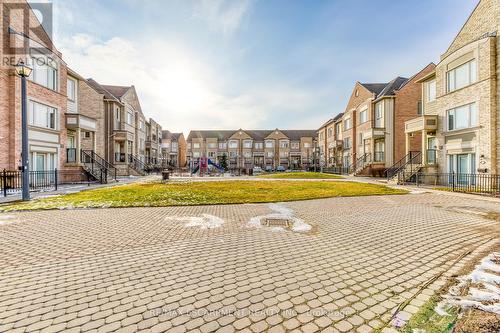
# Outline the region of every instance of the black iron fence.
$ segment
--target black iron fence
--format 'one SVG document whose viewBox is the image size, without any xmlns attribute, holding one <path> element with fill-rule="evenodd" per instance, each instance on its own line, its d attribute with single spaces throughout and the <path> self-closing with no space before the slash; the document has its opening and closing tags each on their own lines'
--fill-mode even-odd
<svg viewBox="0 0 500 333">
<path fill-rule="evenodd" d="M 472 193 L 494 195 L 500 195 L 500 175 L 488 174 L 475 174 L 453 173 L 422 173 L 408 174 L 402 173 L 399 179 L 399 184 L 413 184 L 417 186 L 423 186 L 447 190 L 455 192 Z"/>
<path fill-rule="evenodd" d="M 95 181 L 91 175 L 86 172 L 78 170 L 56 170 L 42 171 L 29 171 L 29 186 L 31 191 L 53 190 L 57 190 L 59 185 L 68 184 L 89 184 Z M 0 189 L 4 196 L 17 193 L 22 190 L 22 171 L 10 171 L 5 169 L 1 172 L 0 179 Z"/>
</svg>

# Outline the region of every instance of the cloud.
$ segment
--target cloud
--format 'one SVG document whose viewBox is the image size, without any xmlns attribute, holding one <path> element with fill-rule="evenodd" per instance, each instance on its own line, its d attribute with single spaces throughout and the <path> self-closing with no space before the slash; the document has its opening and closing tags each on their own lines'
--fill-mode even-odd
<svg viewBox="0 0 500 333">
<path fill-rule="evenodd" d="M 261 84 L 255 88 L 247 87 L 241 93 L 235 86 L 228 89 L 225 81 L 236 82 L 225 77 L 225 73 L 220 71 L 215 72 L 212 67 L 202 62 L 201 58 L 183 45 L 166 41 L 161 37 L 149 36 L 147 41 L 133 41 L 119 37 L 101 41 L 84 34 L 77 34 L 70 38 L 61 40 L 60 48 L 68 65 L 84 77 L 92 77 L 102 84 L 125 85 L 134 85 L 138 92 L 143 111 L 146 116 L 158 120 L 165 129 L 177 131 L 187 131 L 191 129 L 235 128 L 257 128 L 270 127 L 270 122 L 276 127 L 282 127 L 281 121 L 275 117 L 291 121 L 295 116 L 302 116 L 319 100 L 317 92 L 309 92 L 287 84 Z M 237 92 L 229 94 L 229 90 Z"/>
<path fill-rule="evenodd" d="M 221 32 L 226 35 L 231 34 L 238 29 L 246 13 L 250 10 L 253 0 L 202 0 L 194 6 L 193 17 L 206 22 L 213 31 Z"/>
</svg>

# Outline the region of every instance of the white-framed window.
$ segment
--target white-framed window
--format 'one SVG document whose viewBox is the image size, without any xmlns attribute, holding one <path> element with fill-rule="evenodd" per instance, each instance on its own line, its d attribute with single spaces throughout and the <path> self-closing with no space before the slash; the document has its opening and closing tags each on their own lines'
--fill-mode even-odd
<svg viewBox="0 0 500 333">
<path fill-rule="evenodd" d="M 375 127 L 378 128 L 382 128 L 384 124 L 384 119 L 383 121 L 384 115 L 384 111 L 383 102 L 380 102 L 376 104 L 375 109 Z"/>
<path fill-rule="evenodd" d="M 244 140 L 243 143 L 243 147 L 246 148 L 252 148 L 252 140 Z"/>
<path fill-rule="evenodd" d="M 33 81 L 49 89 L 57 91 L 58 87 L 58 65 L 56 61 L 52 58 L 48 56 L 38 53 L 32 54 L 31 58 L 33 63 L 33 72 L 29 78 Z"/>
<path fill-rule="evenodd" d="M 305 142 L 304 144 L 304 148 L 311 148 L 311 144 L 309 142 Z"/>
<path fill-rule="evenodd" d="M 291 143 L 291 149 L 297 150 L 300 149 L 300 142 L 295 141 Z"/>
<path fill-rule="evenodd" d="M 49 171 L 54 170 L 57 166 L 58 162 L 57 153 L 47 153 L 34 151 L 30 153 L 30 157 L 31 163 L 30 167 L 31 171 Z M 35 177 L 45 177 L 45 175 L 35 175 Z"/>
<path fill-rule="evenodd" d="M 177 152 L 178 148 L 178 142 L 171 142 L 171 151 L 176 152 Z"/>
<path fill-rule="evenodd" d="M 126 120 L 127 124 L 132 125 L 134 124 L 134 117 L 133 112 L 129 111 L 127 111 L 127 116 Z"/>
<path fill-rule="evenodd" d="M 274 148 L 274 140 L 266 140 L 265 143 L 265 148 Z"/>
<path fill-rule="evenodd" d="M 436 100 L 437 94 L 436 80 L 433 80 L 426 83 L 426 98 L 427 102 L 431 102 L 435 100 Z"/>
<path fill-rule="evenodd" d="M 360 112 L 360 122 L 358 123 L 362 124 L 368 121 L 368 116 L 367 118 L 368 111 L 369 110 L 365 109 Z"/>
<path fill-rule="evenodd" d="M 217 148 L 217 143 L 211 142 L 207 144 L 207 146 L 209 149 L 213 149 Z"/>
<path fill-rule="evenodd" d="M 328 137 L 331 138 L 333 134 L 333 128 L 329 128 L 328 131 Z"/>
<path fill-rule="evenodd" d="M 67 95 L 68 99 L 72 101 L 76 101 L 76 82 L 74 79 L 70 78 L 68 78 L 67 83 Z"/>
<path fill-rule="evenodd" d="M 208 153 L 208 157 L 211 158 L 215 158 L 216 156 L 216 152 L 212 151 L 209 151 Z"/>
<path fill-rule="evenodd" d="M 476 82 L 477 76 L 477 64 L 475 59 L 467 62 L 447 72 L 447 91 L 451 92 Z"/>
<path fill-rule="evenodd" d="M 232 158 L 236 158 L 237 156 L 236 152 L 234 151 L 230 151 L 229 153 L 229 157 Z"/>
<path fill-rule="evenodd" d="M 340 136 L 341 131 L 342 127 L 341 126 L 342 124 L 340 122 L 336 124 L 335 125 L 336 138 L 337 140 Z"/>
<path fill-rule="evenodd" d="M 280 151 L 280 158 L 287 158 L 289 156 L 289 152 L 287 151 Z"/>
<path fill-rule="evenodd" d="M 245 158 L 250 158 L 252 157 L 252 153 L 249 151 L 245 151 L 243 154 Z"/>
<path fill-rule="evenodd" d="M 219 150 L 220 149 L 227 149 L 227 143 L 225 142 L 222 142 L 218 143 Z"/>
<path fill-rule="evenodd" d="M 274 157 L 274 153 L 272 152 L 268 152 L 270 151 L 266 152 L 266 156 L 269 158 L 273 158 Z"/>
<path fill-rule="evenodd" d="M 351 141 L 350 137 L 347 137 L 343 139 L 343 142 L 344 148 L 349 149 L 347 148 L 351 148 Z"/>
<path fill-rule="evenodd" d="M 289 147 L 289 141 L 287 140 L 280 140 L 279 142 L 279 146 L 280 148 L 284 148 L 284 149 Z"/>
<path fill-rule="evenodd" d="M 233 149 L 237 149 L 238 147 L 238 141 L 236 140 L 233 140 L 229 141 L 229 148 Z"/>
<path fill-rule="evenodd" d="M 194 143 L 193 144 L 193 149 L 199 149 L 200 147 L 200 143 L 196 142 Z"/>
<path fill-rule="evenodd" d="M 29 124 L 33 126 L 41 127 L 45 128 L 54 129 L 54 130 L 58 129 L 57 120 L 58 122 L 58 113 L 56 108 L 43 104 L 35 102 L 30 100 L 28 104 L 28 112 Z"/>
<path fill-rule="evenodd" d="M 257 149 L 263 149 L 263 144 L 264 146 L 263 142 L 255 142 L 254 144 L 254 148 Z"/>
<path fill-rule="evenodd" d="M 452 109 L 447 111 L 447 117 L 448 131 L 474 127 L 477 125 L 477 107 L 476 103 L 472 103 Z"/>
<path fill-rule="evenodd" d="M 346 118 L 344 121 L 344 130 L 348 130 L 351 129 L 351 118 Z"/>
</svg>

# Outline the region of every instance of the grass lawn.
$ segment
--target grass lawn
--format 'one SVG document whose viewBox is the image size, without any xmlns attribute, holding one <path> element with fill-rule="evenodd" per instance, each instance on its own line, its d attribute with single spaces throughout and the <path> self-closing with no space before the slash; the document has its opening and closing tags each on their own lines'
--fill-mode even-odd
<svg viewBox="0 0 500 333">
<path fill-rule="evenodd" d="M 382 185 L 351 182 L 314 182 L 288 181 L 284 180 L 279 182 L 253 181 L 221 181 L 199 182 L 147 183 L 140 183 L 90 190 L 59 196 L 44 198 L 25 203 L 21 202 L 0 206 L 0 211 L 77 208 L 108 207 L 178 206 L 220 204 L 259 203 L 288 201 L 345 196 L 365 196 L 372 195 L 405 194 L 406 191 L 393 189 Z"/>
<path fill-rule="evenodd" d="M 339 175 L 323 173 L 315 172 L 284 172 L 280 173 L 263 174 L 256 177 L 262 178 L 283 179 L 339 179 L 343 178 Z"/>
</svg>

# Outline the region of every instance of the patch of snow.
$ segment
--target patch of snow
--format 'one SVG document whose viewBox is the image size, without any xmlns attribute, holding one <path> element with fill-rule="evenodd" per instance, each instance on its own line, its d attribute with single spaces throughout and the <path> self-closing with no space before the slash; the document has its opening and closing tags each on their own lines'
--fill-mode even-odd
<svg viewBox="0 0 500 333">
<path fill-rule="evenodd" d="M 274 212 L 265 215 L 253 217 L 248 221 L 247 226 L 249 227 L 262 228 L 262 221 L 266 219 L 280 219 L 292 221 L 293 223 L 291 230 L 295 232 L 307 232 L 311 230 L 312 226 L 308 224 L 303 220 L 295 216 L 293 210 L 281 204 L 272 203 L 267 206 Z M 283 231 L 287 231 L 285 229 L 280 227 Z"/>
<path fill-rule="evenodd" d="M 414 328 L 412 331 L 412 333 L 426 333 L 426 330 L 424 329 Z"/>
<path fill-rule="evenodd" d="M 0 225 L 7 224 L 8 224 L 12 223 L 15 218 L 14 216 L 8 215 L 0 215 Z"/>
<path fill-rule="evenodd" d="M 202 217 L 196 216 L 171 216 L 165 217 L 165 220 L 181 222 L 185 223 L 185 227 L 198 227 L 201 229 L 212 229 L 216 228 L 221 227 L 224 222 L 224 220 L 216 216 L 208 214 L 202 214 Z"/>
<path fill-rule="evenodd" d="M 446 305 L 442 303 L 438 303 L 434 310 L 438 315 L 443 316 L 450 316 L 446 309 Z"/>
<path fill-rule="evenodd" d="M 282 227 L 274 227 L 270 229 L 272 230 L 270 231 L 275 232 L 285 232 L 286 230 Z"/>
<path fill-rule="evenodd" d="M 500 314 L 500 289 L 498 286 L 500 283 L 500 266 L 494 262 L 500 260 L 500 253 L 494 252 L 483 259 L 474 269 L 470 274 L 457 278 L 460 283 L 450 288 L 448 292 L 438 306 L 450 305 L 465 308 L 474 308 L 485 311 Z M 470 283 L 474 283 L 473 287 L 468 288 L 468 294 L 464 296 L 460 294 Z"/>
</svg>

